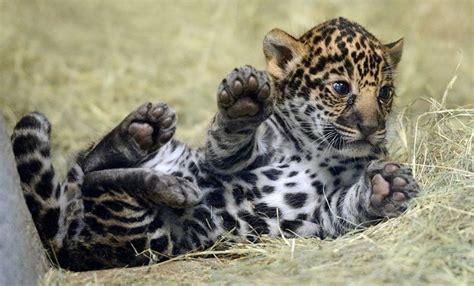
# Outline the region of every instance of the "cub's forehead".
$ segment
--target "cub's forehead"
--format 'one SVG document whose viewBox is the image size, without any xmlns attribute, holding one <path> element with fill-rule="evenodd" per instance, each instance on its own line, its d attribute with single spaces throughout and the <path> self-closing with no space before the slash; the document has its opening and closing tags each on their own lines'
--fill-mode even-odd
<svg viewBox="0 0 474 286">
<path fill-rule="evenodd" d="M 384 54 L 383 44 L 363 27 L 356 23 L 343 18 L 337 18 L 332 20 L 325 22 L 313 28 L 300 37 L 299 41 L 305 43 L 309 48 L 309 53 L 303 63 L 307 68 L 322 67 L 321 62 L 325 63 L 325 68 L 330 64 L 339 66 L 340 73 L 343 68 L 352 75 L 359 77 L 363 77 L 367 76 L 378 77 L 382 72 L 384 68 L 390 66 Z M 319 72 L 315 69 L 314 72 Z"/>
<path fill-rule="evenodd" d="M 382 51 L 382 43 L 373 35 L 360 25 L 344 18 L 340 17 L 322 23 L 307 31 L 304 35 L 300 37 L 299 41 L 306 43 L 309 47 L 316 46 L 322 46 L 330 47 L 334 45 L 341 45 L 344 43 L 358 43 L 358 48 L 371 49 Z"/>
</svg>

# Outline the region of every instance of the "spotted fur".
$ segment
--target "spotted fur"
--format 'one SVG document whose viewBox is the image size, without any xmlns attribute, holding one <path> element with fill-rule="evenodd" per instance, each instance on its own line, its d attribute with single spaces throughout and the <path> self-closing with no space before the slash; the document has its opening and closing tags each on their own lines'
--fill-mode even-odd
<svg viewBox="0 0 474 286">
<path fill-rule="evenodd" d="M 219 85 L 217 97 L 219 111 L 211 123 L 206 144 L 200 148 L 192 148 L 172 138 L 175 130 L 176 117 L 174 111 L 164 103 L 146 103 L 133 112 L 99 142 L 79 157 L 63 183 L 57 179 L 50 158 L 50 125 L 42 114 L 32 113 L 24 117 L 15 128 L 12 140 L 25 197 L 44 245 L 62 267 L 74 270 L 85 270 L 140 265 L 211 246 L 224 233 L 237 239 L 255 240 L 262 234 L 273 236 L 336 237 L 350 230 L 373 223 L 384 217 L 394 217 L 404 211 L 410 198 L 417 194 L 418 187 L 409 169 L 398 164 L 384 161 L 385 123 L 392 107 L 393 91 L 393 75 L 401 55 L 402 41 L 384 45 L 359 25 L 340 17 L 320 24 L 297 39 L 280 30 L 272 30 L 264 39 L 264 51 L 267 62 L 267 72 L 246 66 L 233 70 Z"/>
</svg>

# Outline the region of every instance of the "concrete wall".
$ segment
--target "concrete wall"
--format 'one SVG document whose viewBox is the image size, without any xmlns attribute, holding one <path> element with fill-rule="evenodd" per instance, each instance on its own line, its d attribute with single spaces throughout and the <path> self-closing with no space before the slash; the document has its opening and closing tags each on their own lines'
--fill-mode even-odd
<svg viewBox="0 0 474 286">
<path fill-rule="evenodd" d="M 0 286 L 21 285 L 37 285 L 49 267 L 45 256 L 45 252 L 42 246 L 35 227 L 28 210 L 20 188 L 19 177 L 17 173 L 9 137 L 6 132 L 3 118 L 0 113 Z"/>
</svg>

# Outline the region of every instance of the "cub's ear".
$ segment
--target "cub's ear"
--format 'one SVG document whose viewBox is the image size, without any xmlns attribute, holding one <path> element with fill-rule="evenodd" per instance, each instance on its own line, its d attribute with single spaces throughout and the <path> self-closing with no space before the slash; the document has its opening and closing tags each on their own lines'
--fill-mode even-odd
<svg viewBox="0 0 474 286">
<path fill-rule="evenodd" d="M 263 43 L 263 47 L 267 65 L 267 69 L 268 73 L 277 79 L 283 78 L 288 72 L 303 56 L 307 50 L 306 46 L 290 35 L 279 29 L 272 29 L 265 37 Z"/>
<path fill-rule="evenodd" d="M 391 64 L 396 68 L 401 59 L 402 55 L 404 39 L 402 38 L 394 42 L 387 44 L 384 45 L 386 49 L 386 51 L 391 61 Z"/>
</svg>

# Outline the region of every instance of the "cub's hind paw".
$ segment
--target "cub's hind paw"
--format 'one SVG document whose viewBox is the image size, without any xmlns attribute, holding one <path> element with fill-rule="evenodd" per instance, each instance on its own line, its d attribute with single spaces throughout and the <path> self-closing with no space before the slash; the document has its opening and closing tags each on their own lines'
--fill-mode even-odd
<svg viewBox="0 0 474 286">
<path fill-rule="evenodd" d="M 370 181 L 371 191 L 369 202 L 369 207 L 371 211 L 379 216 L 386 217 L 395 217 L 407 209 L 409 200 L 416 196 L 419 191 L 419 187 L 414 178 L 410 169 L 395 163 L 380 161 L 374 161 L 369 166 L 367 170 L 367 176 Z"/>
<path fill-rule="evenodd" d="M 151 104 L 153 103 L 145 103 L 127 117 L 121 124 L 121 128 L 122 132 L 130 136 L 140 149 L 148 154 L 153 152 L 166 143 L 173 137 L 176 129 L 176 115 L 174 110 L 170 108 L 167 104 L 163 103 Z"/>
<path fill-rule="evenodd" d="M 226 119 L 233 120 L 239 119 L 248 122 L 261 122 L 270 116 L 273 110 L 273 104 L 271 94 L 271 88 L 270 81 L 267 75 L 264 71 L 260 71 L 251 66 L 247 65 L 233 70 L 222 82 L 219 87 L 217 97 L 219 109 Z"/>
</svg>

